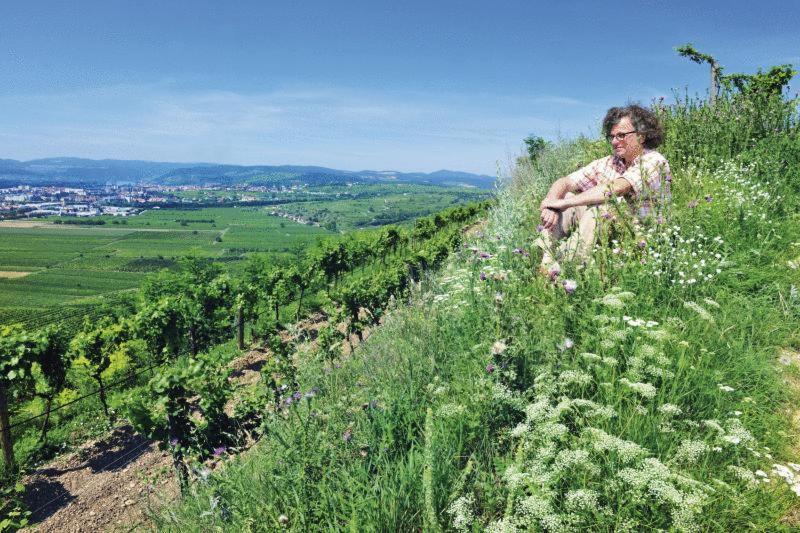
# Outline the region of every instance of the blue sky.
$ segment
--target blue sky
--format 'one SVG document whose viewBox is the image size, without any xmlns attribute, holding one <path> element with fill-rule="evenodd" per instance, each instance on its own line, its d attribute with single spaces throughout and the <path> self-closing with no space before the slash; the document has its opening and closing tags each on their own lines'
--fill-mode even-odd
<svg viewBox="0 0 800 533">
<path fill-rule="evenodd" d="M 171 1 L 74 1 L 4 2 L 0 11 L 0 158 L 28 159 L 53 156 L 263 164 L 312 164 L 352 170 L 377 169 L 431 171 L 443 168 L 493 174 L 521 151 L 521 139 L 532 132 L 550 139 L 595 133 L 606 108 L 632 100 L 647 103 L 659 95 L 671 100 L 674 90 L 703 94 L 709 81 L 707 69 L 677 56 L 673 48 L 686 42 L 716 56 L 729 72 L 754 72 L 757 68 L 790 62 L 800 67 L 799 2 L 672 2 L 639 1 L 589 2 L 353 1 L 349 2 Z"/>
</svg>

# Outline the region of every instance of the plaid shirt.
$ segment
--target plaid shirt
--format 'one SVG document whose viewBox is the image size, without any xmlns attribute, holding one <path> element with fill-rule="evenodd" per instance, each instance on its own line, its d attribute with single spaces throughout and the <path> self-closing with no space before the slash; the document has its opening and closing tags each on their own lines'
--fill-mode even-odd
<svg viewBox="0 0 800 533">
<path fill-rule="evenodd" d="M 651 212 L 652 203 L 664 203 L 670 199 L 670 184 L 672 179 L 669 164 L 662 154 L 654 150 L 647 149 L 627 166 L 623 159 L 615 155 L 609 156 L 596 160 L 567 176 L 576 186 L 580 192 L 599 186 L 610 187 L 615 179 L 622 178 L 630 183 L 632 190 L 629 196 L 635 202 L 640 218 L 647 217 Z"/>
</svg>

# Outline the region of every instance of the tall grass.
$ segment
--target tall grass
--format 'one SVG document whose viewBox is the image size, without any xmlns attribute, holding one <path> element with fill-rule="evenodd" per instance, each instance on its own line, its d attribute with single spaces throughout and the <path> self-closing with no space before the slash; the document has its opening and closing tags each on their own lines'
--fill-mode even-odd
<svg viewBox="0 0 800 533">
<path fill-rule="evenodd" d="M 777 362 L 778 347 L 800 347 L 800 281 L 790 262 L 800 256 L 800 219 L 797 215 L 797 120 L 791 107 L 770 102 L 721 101 L 717 110 L 687 100 L 661 110 L 667 133 L 665 151 L 673 164 L 673 210 L 665 224 L 606 227 L 590 266 L 566 265 L 556 284 L 535 275 L 539 254 L 533 247 L 537 201 L 553 180 L 600 154 L 604 143 L 587 140 L 559 144 L 533 164 L 521 163 L 509 179 L 483 231 L 409 301 L 388 313 L 386 321 L 352 356 L 329 362 L 310 353 L 299 357 L 304 400 L 271 414 L 270 430 L 256 448 L 197 485 L 181 505 L 164 509 L 155 518 L 160 529 L 178 531 L 434 530 L 493 531 L 789 530 L 794 526 L 782 519 L 799 498 L 796 431 L 785 411 L 797 400 Z M 565 291 L 565 277 L 578 288 Z"/>
</svg>

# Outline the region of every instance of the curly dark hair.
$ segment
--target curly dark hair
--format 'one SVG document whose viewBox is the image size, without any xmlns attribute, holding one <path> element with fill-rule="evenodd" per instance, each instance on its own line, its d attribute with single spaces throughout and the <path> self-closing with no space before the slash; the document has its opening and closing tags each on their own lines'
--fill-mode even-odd
<svg viewBox="0 0 800 533">
<path fill-rule="evenodd" d="M 663 142 L 663 130 L 658 118 L 653 112 L 648 109 L 636 104 L 632 104 L 624 107 L 613 107 L 609 109 L 603 121 L 602 131 L 607 138 L 611 130 L 623 117 L 628 117 L 631 121 L 635 130 L 644 136 L 643 147 L 650 149 L 658 147 Z"/>
</svg>

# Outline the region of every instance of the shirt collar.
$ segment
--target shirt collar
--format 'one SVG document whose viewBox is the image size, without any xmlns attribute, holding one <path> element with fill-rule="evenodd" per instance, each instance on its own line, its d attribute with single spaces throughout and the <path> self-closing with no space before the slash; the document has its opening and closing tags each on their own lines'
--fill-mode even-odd
<svg viewBox="0 0 800 533">
<path fill-rule="evenodd" d="M 642 153 L 633 160 L 630 164 L 626 164 L 623 158 L 616 155 L 616 154 L 612 156 L 612 165 L 622 173 L 629 168 L 634 165 L 638 163 L 643 155 L 648 153 L 652 150 L 644 148 Z"/>
</svg>

